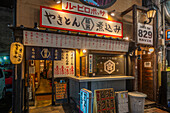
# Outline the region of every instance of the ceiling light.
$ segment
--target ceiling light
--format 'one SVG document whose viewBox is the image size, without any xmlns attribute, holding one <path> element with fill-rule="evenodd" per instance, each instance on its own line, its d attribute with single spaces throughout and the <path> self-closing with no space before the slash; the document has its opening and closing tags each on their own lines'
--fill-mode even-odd
<svg viewBox="0 0 170 113">
<path fill-rule="evenodd" d="M 114 16 L 115 16 L 115 13 L 113 12 L 109 15 Z"/>
<path fill-rule="evenodd" d="M 58 4 L 62 3 L 61 2 L 61 0 L 53 0 Z"/>
<path fill-rule="evenodd" d="M 84 50 L 81 52 L 86 53 L 87 52 L 86 49 L 82 49 Z"/>
</svg>

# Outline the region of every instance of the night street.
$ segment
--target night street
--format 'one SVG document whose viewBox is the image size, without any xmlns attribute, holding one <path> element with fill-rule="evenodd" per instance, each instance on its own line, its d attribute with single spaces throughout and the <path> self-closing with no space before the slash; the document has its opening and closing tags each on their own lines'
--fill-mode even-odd
<svg viewBox="0 0 170 113">
<path fill-rule="evenodd" d="M 8 113 L 12 111 L 12 93 L 11 92 L 7 92 L 5 98 L 1 100 L 0 101 L 0 113 Z"/>
</svg>

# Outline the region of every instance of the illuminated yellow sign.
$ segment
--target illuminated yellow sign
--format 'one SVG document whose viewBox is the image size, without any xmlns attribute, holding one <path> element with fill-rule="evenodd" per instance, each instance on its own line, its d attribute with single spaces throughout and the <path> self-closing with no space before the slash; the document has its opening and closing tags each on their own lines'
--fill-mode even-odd
<svg viewBox="0 0 170 113">
<path fill-rule="evenodd" d="M 19 42 L 15 42 L 11 44 L 10 51 L 10 59 L 13 65 L 14 64 L 20 64 L 22 62 L 24 50 L 24 46 L 20 43 Z"/>
</svg>

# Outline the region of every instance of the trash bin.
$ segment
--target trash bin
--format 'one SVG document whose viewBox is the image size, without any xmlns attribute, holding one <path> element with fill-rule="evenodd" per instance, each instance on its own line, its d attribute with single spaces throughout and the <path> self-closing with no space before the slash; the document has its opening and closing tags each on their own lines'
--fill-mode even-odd
<svg viewBox="0 0 170 113">
<path fill-rule="evenodd" d="M 138 92 L 130 92 L 128 93 L 129 97 L 129 105 L 130 113 L 144 113 L 144 107 L 145 99 L 147 96 L 148 95 Z"/>
</svg>

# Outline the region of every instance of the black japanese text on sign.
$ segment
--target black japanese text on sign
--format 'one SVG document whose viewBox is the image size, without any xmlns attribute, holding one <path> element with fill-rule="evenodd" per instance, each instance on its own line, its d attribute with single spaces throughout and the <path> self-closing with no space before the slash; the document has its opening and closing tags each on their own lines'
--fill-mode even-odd
<svg viewBox="0 0 170 113">
<path fill-rule="evenodd" d="M 13 65 L 14 64 L 20 64 L 22 62 L 24 50 L 24 46 L 20 43 L 19 42 L 15 42 L 11 44 L 10 51 L 10 59 Z"/>
<path fill-rule="evenodd" d="M 111 21 L 104 19 L 103 19 L 96 17 L 81 14 L 65 11 L 63 11 L 55 9 L 45 7 L 41 7 L 40 24 L 41 27 L 51 28 L 55 28 L 57 29 L 74 31 L 79 32 L 91 33 L 103 35 L 107 35 L 111 36 L 120 37 L 120 39 L 123 35 L 122 23 L 120 22 L 115 21 Z"/>
</svg>

